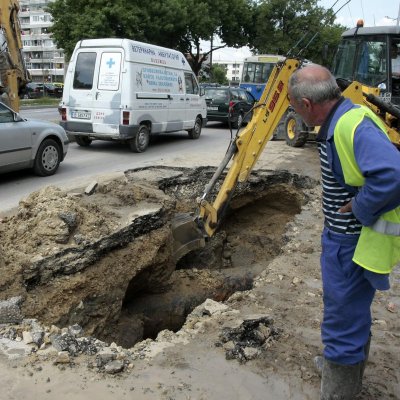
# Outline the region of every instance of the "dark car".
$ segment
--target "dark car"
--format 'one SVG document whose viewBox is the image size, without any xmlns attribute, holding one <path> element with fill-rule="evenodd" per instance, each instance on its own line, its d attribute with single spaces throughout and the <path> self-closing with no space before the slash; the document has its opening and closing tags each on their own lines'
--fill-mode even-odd
<svg viewBox="0 0 400 400">
<path fill-rule="evenodd" d="M 28 83 L 27 83 L 20 93 L 20 98 L 25 99 L 35 99 L 43 96 L 43 84 L 36 83 L 32 82 Z"/>
<path fill-rule="evenodd" d="M 243 89 L 234 87 L 204 87 L 207 106 L 207 115 L 208 121 L 218 121 L 227 123 L 231 123 L 232 127 L 237 128 L 241 126 L 243 122 L 249 122 L 252 116 L 252 112 L 250 111 L 256 102 L 256 100 L 250 93 Z"/>
<path fill-rule="evenodd" d="M 46 96 L 60 98 L 62 97 L 63 89 L 57 85 L 50 83 L 45 83 L 44 86 L 44 95 Z"/>
</svg>

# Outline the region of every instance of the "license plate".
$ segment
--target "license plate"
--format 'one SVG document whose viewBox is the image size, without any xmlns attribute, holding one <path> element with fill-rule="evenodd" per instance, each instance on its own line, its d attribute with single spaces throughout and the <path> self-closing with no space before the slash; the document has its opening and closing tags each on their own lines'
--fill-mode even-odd
<svg viewBox="0 0 400 400">
<path fill-rule="evenodd" d="M 90 119 L 91 117 L 91 113 L 89 112 L 84 111 L 80 111 L 74 110 L 76 111 L 71 111 L 71 117 L 77 119 Z"/>
<path fill-rule="evenodd" d="M 217 111 L 218 109 L 218 107 L 213 106 L 209 106 L 208 105 L 207 110 L 213 111 Z"/>
</svg>

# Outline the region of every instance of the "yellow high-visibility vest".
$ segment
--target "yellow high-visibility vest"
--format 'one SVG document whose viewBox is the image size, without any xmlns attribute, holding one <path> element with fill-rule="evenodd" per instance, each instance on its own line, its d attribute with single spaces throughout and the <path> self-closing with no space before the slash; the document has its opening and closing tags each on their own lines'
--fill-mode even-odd
<svg viewBox="0 0 400 400">
<path fill-rule="evenodd" d="M 383 274 L 390 273 L 394 266 L 400 262 L 400 207 L 399 207 L 380 216 L 378 220 L 371 226 L 363 226 L 360 235 L 353 258 L 354 262 L 368 270 Z M 356 129 L 366 116 L 370 118 L 383 132 L 389 140 L 382 122 L 373 112 L 364 106 L 351 109 L 341 116 L 338 121 L 334 131 L 334 141 L 344 175 L 344 180 L 346 184 L 354 187 L 359 187 L 363 186 L 365 179 L 360 170 L 356 162 L 354 152 L 354 137 Z"/>
</svg>

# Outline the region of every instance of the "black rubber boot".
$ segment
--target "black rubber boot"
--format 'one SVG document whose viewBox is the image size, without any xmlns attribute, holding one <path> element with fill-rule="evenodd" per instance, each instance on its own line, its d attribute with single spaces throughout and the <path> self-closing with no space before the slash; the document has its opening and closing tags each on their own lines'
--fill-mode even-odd
<svg viewBox="0 0 400 400">
<path fill-rule="evenodd" d="M 322 373 L 321 390 L 321 400 L 353 400 L 359 392 L 362 363 L 360 363 L 353 365 L 345 365 L 332 362 L 324 358 Z"/>
</svg>

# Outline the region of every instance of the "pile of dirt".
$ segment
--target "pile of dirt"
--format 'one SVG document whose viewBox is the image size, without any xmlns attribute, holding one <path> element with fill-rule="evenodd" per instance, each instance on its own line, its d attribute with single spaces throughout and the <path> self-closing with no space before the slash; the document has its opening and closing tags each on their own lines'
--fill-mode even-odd
<svg viewBox="0 0 400 400">
<path fill-rule="evenodd" d="M 86 195 L 83 189 L 71 193 L 54 186 L 45 187 L 20 201 L 17 211 L 13 215 L 4 217 L 0 222 L 1 248 L 2 260 L 7 264 L 24 264 L 56 253 L 65 248 L 78 246 L 85 243 L 91 243 L 103 237 L 110 235 L 126 223 L 128 211 L 144 202 L 163 203 L 165 197 L 162 192 L 150 185 L 132 183 L 125 179 L 118 179 L 109 182 L 98 184 L 94 195 Z"/>
<path fill-rule="evenodd" d="M 93 202 L 85 202 L 80 200 L 80 195 L 68 193 L 56 187 L 46 187 L 41 190 L 33 193 L 19 203 L 18 209 L 16 214 L 3 219 L 0 225 L 1 244 L 3 259 L 6 264 L 25 264 L 58 252 L 63 248 L 80 245 L 84 241 L 93 241 L 110 234 L 117 229 L 119 222 L 114 213 Z"/>
</svg>

